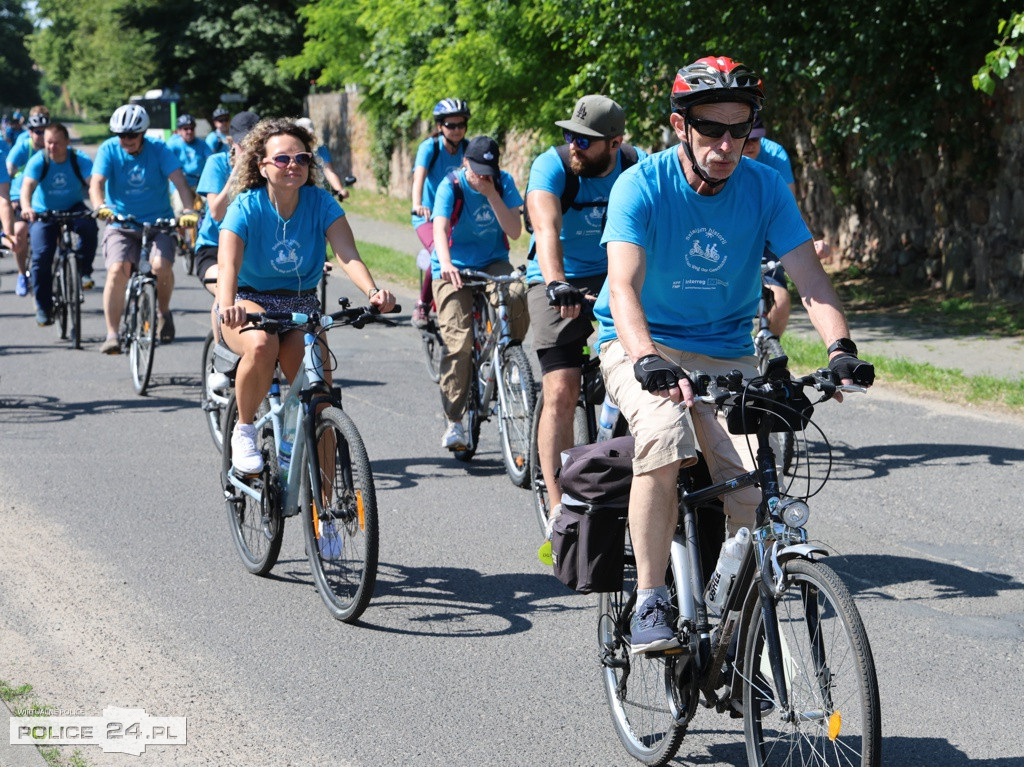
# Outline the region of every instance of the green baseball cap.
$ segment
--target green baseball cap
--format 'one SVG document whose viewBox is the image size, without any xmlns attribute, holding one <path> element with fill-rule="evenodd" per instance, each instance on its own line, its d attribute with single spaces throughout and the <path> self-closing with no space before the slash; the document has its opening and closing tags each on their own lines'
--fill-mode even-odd
<svg viewBox="0 0 1024 767">
<path fill-rule="evenodd" d="M 584 137 L 605 139 L 624 134 L 625 116 L 623 109 L 613 100 L 601 95 L 586 95 L 577 101 L 570 120 L 556 121 L 555 125 Z"/>
</svg>

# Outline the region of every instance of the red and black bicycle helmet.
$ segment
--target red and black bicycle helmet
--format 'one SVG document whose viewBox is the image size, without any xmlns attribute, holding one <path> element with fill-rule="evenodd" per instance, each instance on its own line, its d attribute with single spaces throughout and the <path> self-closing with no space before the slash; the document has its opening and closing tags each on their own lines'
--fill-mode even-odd
<svg viewBox="0 0 1024 767">
<path fill-rule="evenodd" d="M 749 103 L 756 111 L 762 108 L 765 97 L 760 77 L 746 66 L 727 57 L 717 57 L 707 56 L 679 69 L 674 82 L 671 97 L 671 107 L 673 111 L 684 110 L 697 104 L 720 102 L 732 102 Z"/>
</svg>

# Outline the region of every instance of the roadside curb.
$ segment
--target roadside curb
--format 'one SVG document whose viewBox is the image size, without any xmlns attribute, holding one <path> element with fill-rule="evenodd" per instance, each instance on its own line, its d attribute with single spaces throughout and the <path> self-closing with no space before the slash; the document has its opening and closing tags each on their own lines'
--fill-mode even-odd
<svg viewBox="0 0 1024 767">
<path fill-rule="evenodd" d="M 10 745 L 10 722 L 13 715 L 6 701 L 0 701 L 0 754 L 0 767 L 47 767 L 47 763 L 40 753 L 38 747 L 25 745 Z"/>
</svg>

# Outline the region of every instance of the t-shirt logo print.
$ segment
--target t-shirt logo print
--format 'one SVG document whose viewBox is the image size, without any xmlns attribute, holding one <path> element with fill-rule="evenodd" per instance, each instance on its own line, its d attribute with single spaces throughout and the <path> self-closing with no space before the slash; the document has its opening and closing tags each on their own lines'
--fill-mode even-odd
<svg viewBox="0 0 1024 767">
<path fill-rule="evenodd" d="M 697 272 L 706 274 L 716 272 L 722 269 L 727 260 L 727 256 L 719 249 L 727 244 L 724 236 L 716 230 L 705 227 L 701 227 L 690 232 L 686 239 L 690 244 L 685 254 L 685 260 L 688 267 Z"/>
<path fill-rule="evenodd" d="M 297 274 L 300 258 L 298 253 L 299 245 L 297 241 L 290 239 L 278 241 L 273 247 L 273 257 L 270 262 L 272 268 L 276 271 L 283 274 Z"/>
</svg>

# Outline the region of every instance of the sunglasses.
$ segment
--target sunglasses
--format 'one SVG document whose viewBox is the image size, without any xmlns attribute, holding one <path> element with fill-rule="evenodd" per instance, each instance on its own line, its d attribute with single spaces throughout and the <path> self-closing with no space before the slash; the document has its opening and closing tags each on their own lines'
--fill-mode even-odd
<svg viewBox="0 0 1024 767">
<path fill-rule="evenodd" d="M 37 135 L 43 134 L 45 132 L 45 128 L 32 128 L 31 130 L 30 128 L 31 133 Z"/>
<path fill-rule="evenodd" d="M 137 138 L 142 134 L 138 132 L 125 132 L 127 133 L 122 133 L 117 136 L 121 139 L 133 140 Z"/>
<path fill-rule="evenodd" d="M 592 141 L 598 140 L 582 136 L 567 130 L 563 130 L 563 138 L 567 144 L 575 144 L 579 149 L 585 151 L 591 146 Z"/>
<path fill-rule="evenodd" d="M 467 122 L 459 122 L 455 123 L 449 122 L 442 122 L 442 127 L 452 130 L 467 129 Z"/>
<path fill-rule="evenodd" d="M 312 162 L 313 154 L 310 152 L 299 152 L 294 155 L 282 154 L 276 155 L 268 159 L 277 167 L 281 169 L 287 168 L 293 162 L 300 167 L 306 167 Z"/>
<path fill-rule="evenodd" d="M 692 117 L 688 117 L 688 123 L 701 135 L 712 138 L 721 138 L 728 131 L 731 137 L 735 139 L 746 138 L 751 132 L 753 125 L 753 119 L 739 123 L 729 124 Z"/>
</svg>

